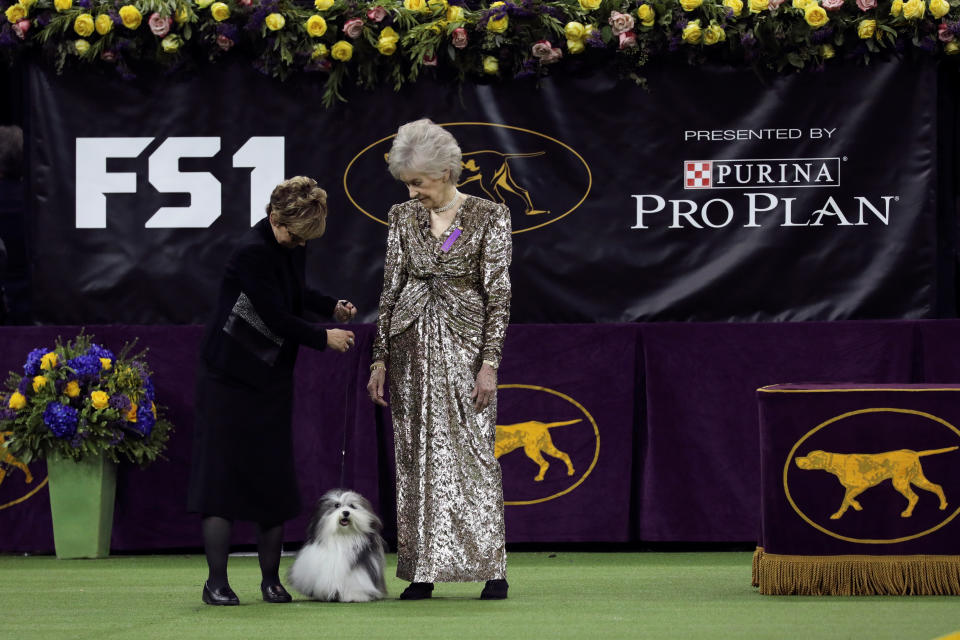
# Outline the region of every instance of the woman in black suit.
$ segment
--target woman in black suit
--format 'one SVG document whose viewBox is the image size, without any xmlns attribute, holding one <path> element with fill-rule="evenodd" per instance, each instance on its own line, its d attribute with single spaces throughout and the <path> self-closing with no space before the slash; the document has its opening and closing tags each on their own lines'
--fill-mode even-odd
<svg viewBox="0 0 960 640">
<path fill-rule="evenodd" d="M 202 515 L 202 529 L 209 574 L 202 593 L 203 602 L 213 605 L 235 605 L 240 603 L 227 581 L 227 561 L 233 520 L 246 520 L 258 523 L 258 553 L 262 575 L 261 589 L 264 601 L 280 603 L 292 600 L 278 579 L 284 521 L 297 516 L 301 508 L 292 450 L 293 369 L 299 346 L 345 352 L 354 345 L 354 333 L 339 329 L 323 329 L 303 317 L 306 310 L 333 317 L 339 322 L 347 322 L 357 314 L 353 304 L 311 291 L 305 287 L 305 243 L 324 234 L 327 213 L 326 194 L 311 178 L 294 177 L 273 189 L 265 218 L 248 231 L 230 257 L 221 284 L 216 312 L 205 330 L 198 373 L 193 454 L 188 495 L 188 510 Z"/>
</svg>

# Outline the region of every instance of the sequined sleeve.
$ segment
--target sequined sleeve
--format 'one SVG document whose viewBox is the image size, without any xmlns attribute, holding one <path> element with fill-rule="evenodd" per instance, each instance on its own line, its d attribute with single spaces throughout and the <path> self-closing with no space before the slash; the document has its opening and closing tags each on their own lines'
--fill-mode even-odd
<svg viewBox="0 0 960 640">
<path fill-rule="evenodd" d="M 509 271 L 512 255 L 511 219 L 509 209 L 505 206 L 499 204 L 491 214 L 489 224 L 484 238 L 481 259 L 482 284 L 485 305 L 484 334 L 482 352 L 482 358 L 499 366 L 502 354 L 502 347 L 509 319 L 511 292 Z"/>
<path fill-rule="evenodd" d="M 398 206 L 394 205 L 389 211 L 388 216 L 389 229 L 388 234 L 384 270 L 384 282 L 379 304 L 376 336 L 374 341 L 372 357 L 374 361 L 379 360 L 387 361 L 389 353 L 389 336 L 392 313 L 398 297 L 407 279 L 407 268 L 399 224 Z"/>
</svg>

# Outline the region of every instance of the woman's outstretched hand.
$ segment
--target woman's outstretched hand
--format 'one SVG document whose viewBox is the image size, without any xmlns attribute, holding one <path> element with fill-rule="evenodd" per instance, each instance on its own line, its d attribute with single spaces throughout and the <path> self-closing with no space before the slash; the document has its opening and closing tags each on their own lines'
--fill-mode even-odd
<svg viewBox="0 0 960 640">
<path fill-rule="evenodd" d="M 339 329 L 327 329 L 327 345 L 335 350 L 343 353 L 353 347 L 355 339 L 353 332 Z"/>
</svg>

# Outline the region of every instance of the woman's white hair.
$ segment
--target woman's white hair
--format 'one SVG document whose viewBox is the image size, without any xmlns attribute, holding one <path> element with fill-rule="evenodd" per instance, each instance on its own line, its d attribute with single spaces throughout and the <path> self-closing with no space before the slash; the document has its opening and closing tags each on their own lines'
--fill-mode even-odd
<svg viewBox="0 0 960 640">
<path fill-rule="evenodd" d="M 442 176 L 449 169 L 451 182 L 456 185 L 460 176 L 462 155 L 457 141 L 449 131 L 425 118 L 404 124 L 399 128 L 388 155 L 388 165 L 391 175 L 398 179 L 411 173 L 421 173 L 436 177 Z"/>
</svg>

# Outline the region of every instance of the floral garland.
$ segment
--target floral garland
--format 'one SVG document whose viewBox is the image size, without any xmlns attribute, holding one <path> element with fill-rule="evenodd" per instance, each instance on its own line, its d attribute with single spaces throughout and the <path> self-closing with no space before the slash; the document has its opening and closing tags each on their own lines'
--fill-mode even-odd
<svg viewBox="0 0 960 640">
<path fill-rule="evenodd" d="M 473 6 L 453 0 L 0 0 L 5 19 L 0 30 L 0 54 L 18 61 L 24 51 L 40 48 L 60 73 L 69 61 L 111 66 L 128 79 L 147 63 L 178 67 L 197 60 L 219 61 L 235 55 L 247 56 L 262 73 L 282 79 L 299 72 L 317 74 L 325 84 L 324 103 L 327 107 L 339 98 L 346 78 L 367 89 L 388 82 L 396 88 L 416 80 L 425 69 L 441 67 L 460 79 L 544 76 L 557 66 L 614 64 L 622 73 L 641 83 L 640 69 L 653 57 L 685 53 L 691 63 L 714 60 L 778 71 L 822 66 L 831 57 L 869 62 L 874 56 L 916 49 L 936 55 L 960 54 L 960 0 L 508 0 Z"/>
</svg>

